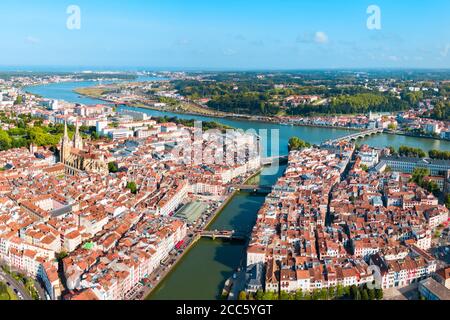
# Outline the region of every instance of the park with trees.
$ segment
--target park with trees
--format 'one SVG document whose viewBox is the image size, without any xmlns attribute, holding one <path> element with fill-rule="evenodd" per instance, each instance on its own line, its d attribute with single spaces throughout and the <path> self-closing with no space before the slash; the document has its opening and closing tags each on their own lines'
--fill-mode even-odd
<svg viewBox="0 0 450 320">
<path fill-rule="evenodd" d="M 354 285 L 345 287 L 341 285 L 336 285 L 338 286 L 328 288 L 316 289 L 309 292 L 298 290 L 294 292 L 284 292 L 286 291 L 276 292 L 258 290 L 256 293 L 247 293 L 244 291 L 240 292 L 239 296 L 239 300 L 257 300 L 261 301 L 276 300 L 383 300 L 383 290 L 379 289 L 369 288 L 367 285 L 359 286 Z"/>
<path fill-rule="evenodd" d="M 311 144 L 297 137 L 291 137 L 288 143 L 288 150 L 290 151 L 294 151 L 301 150 L 305 148 L 310 148 L 311 146 Z"/>
<path fill-rule="evenodd" d="M 17 300 L 17 296 L 14 293 L 5 283 L 1 282 L 0 283 L 0 301 L 15 300 Z"/>
<path fill-rule="evenodd" d="M 33 117 L 29 115 L 19 115 L 12 120 L 5 115 L 5 113 L 0 113 L 0 121 L 11 124 L 15 127 L 8 130 L 4 130 L 0 129 L 0 151 L 10 150 L 8 149 L 27 147 L 31 144 L 38 146 L 56 146 L 59 142 L 64 132 L 64 124 L 55 124 L 43 125 L 42 119 Z M 80 126 L 80 131 L 83 137 L 90 137 L 95 140 L 95 127 Z M 75 131 L 75 126 L 71 125 L 68 125 L 69 138 L 73 136 Z M 9 122 L 4 122 L 5 118 Z"/>
</svg>

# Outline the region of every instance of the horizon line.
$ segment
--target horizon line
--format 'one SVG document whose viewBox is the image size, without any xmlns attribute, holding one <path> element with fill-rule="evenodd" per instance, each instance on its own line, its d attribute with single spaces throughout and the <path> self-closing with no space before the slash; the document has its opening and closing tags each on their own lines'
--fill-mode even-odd
<svg viewBox="0 0 450 320">
<path fill-rule="evenodd" d="M 450 67 L 363 67 L 319 67 L 281 68 L 251 68 L 215 67 L 168 67 L 130 66 L 82 66 L 68 65 L 64 66 L 60 65 L 42 65 L 14 66 L 0 65 L 0 72 L 66 72 L 73 73 L 91 71 L 128 72 L 163 72 L 167 71 L 172 72 L 181 72 L 185 71 L 196 72 L 279 72 L 310 71 L 450 71 Z M 26 70 L 28 69 L 41 69 L 39 70 Z"/>
</svg>

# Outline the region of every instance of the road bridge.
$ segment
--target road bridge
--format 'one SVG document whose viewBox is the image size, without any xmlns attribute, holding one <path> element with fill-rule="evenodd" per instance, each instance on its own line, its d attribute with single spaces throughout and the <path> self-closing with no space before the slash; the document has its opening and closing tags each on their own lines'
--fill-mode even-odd
<svg viewBox="0 0 450 320">
<path fill-rule="evenodd" d="M 381 133 L 383 133 L 384 129 L 380 128 L 376 128 L 378 129 L 373 129 L 362 131 L 348 135 L 334 139 L 325 141 L 322 145 L 331 145 L 339 142 L 350 141 L 356 141 L 357 139 Z"/>
<path fill-rule="evenodd" d="M 216 230 L 212 231 L 204 231 L 200 234 L 202 238 L 209 238 L 214 240 L 217 239 L 233 240 L 240 241 L 244 241 L 248 238 L 243 234 L 238 233 L 233 230 Z"/>
</svg>

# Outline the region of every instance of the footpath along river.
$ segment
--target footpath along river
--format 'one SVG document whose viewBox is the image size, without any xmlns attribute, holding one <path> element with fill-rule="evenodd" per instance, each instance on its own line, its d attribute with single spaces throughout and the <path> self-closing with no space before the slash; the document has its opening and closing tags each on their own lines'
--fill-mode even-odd
<svg viewBox="0 0 450 320">
<path fill-rule="evenodd" d="M 149 299 L 203 299 L 210 300 L 219 298 L 225 281 L 229 278 L 240 265 L 245 256 L 245 244 L 201 239 L 192 248 L 172 271 L 152 293 Z M 306 141 L 318 144 L 326 140 L 345 135 L 353 131 L 338 129 L 291 126 L 286 126 L 277 124 L 188 115 L 129 107 L 120 107 L 130 109 L 139 110 L 153 116 L 174 116 L 186 119 L 194 119 L 202 121 L 215 121 L 235 128 L 239 128 L 244 130 L 253 129 L 257 131 L 264 129 L 270 130 L 278 128 L 280 154 L 287 154 L 287 144 L 290 137 L 297 136 Z M 250 233 L 256 220 L 256 215 L 264 201 L 264 196 L 241 192 L 236 195 L 223 210 L 209 229 L 224 229 Z M 29 87 L 24 90 L 52 99 L 60 99 L 75 103 L 91 104 L 104 103 L 103 101 L 82 97 L 72 91 L 76 88 L 92 86 L 98 84 L 94 82 L 70 82 Z M 402 145 L 421 148 L 427 151 L 433 149 L 450 151 L 450 142 L 446 141 L 385 134 L 381 134 L 358 141 L 376 147 L 393 146 L 397 148 Z M 263 185 L 272 185 L 284 172 L 286 166 L 281 166 L 275 175 L 260 175 L 254 178 L 256 183 Z M 272 152 L 271 144 L 267 143 L 266 150 L 270 156 Z"/>
</svg>

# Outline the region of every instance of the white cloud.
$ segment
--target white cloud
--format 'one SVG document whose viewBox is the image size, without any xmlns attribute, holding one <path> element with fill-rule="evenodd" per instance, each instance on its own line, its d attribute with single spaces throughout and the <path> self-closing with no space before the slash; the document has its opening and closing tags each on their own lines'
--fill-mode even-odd
<svg viewBox="0 0 450 320">
<path fill-rule="evenodd" d="M 232 56 L 237 54 L 237 51 L 233 49 L 228 48 L 224 50 L 223 53 L 226 56 Z"/>
<path fill-rule="evenodd" d="M 392 56 L 388 56 L 388 60 L 395 62 L 399 61 L 400 59 L 400 58 L 394 55 L 390 55 Z"/>
<path fill-rule="evenodd" d="M 191 44 L 191 40 L 186 38 L 181 38 L 183 39 L 179 39 L 177 42 L 177 45 L 182 46 L 187 46 Z"/>
<path fill-rule="evenodd" d="M 326 33 L 321 31 L 317 31 L 315 34 L 314 38 L 314 42 L 318 43 L 319 44 L 323 44 L 328 43 L 328 37 Z"/>
<path fill-rule="evenodd" d="M 304 33 L 300 35 L 298 35 L 296 41 L 297 43 L 314 44 L 325 44 L 329 42 L 329 40 L 328 36 L 325 32 L 321 31 L 318 31 L 314 33 Z"/>
<path fill-rule="evenodd" d="M 40 43 L 40 39 L 32 36 L 27 36 L 25 40 L 27 43 L 32 44 L 36 44 Z"/>
</svg>

